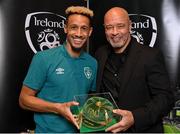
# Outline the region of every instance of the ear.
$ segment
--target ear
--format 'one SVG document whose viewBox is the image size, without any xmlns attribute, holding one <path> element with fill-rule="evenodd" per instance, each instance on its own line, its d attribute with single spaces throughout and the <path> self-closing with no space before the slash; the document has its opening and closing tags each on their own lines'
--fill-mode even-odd
<svg viewBox="0 0 180 134">
<path fill-rule="evenodd" d="M 132 21 L 130 19 L 129 21 L 129 31 L 131 32 L 132 25 Z"/>
<path fill-rule="evenodd" d="M 67 25 L 65 23 L 64 28 L 64 33 L 67 33 Z"/>
<path fill-rule="evenodd" d="M 92 33 L 93 29 L 93 27 L 90 27 L 89 36 L 90 37 Z"/>
</svg>

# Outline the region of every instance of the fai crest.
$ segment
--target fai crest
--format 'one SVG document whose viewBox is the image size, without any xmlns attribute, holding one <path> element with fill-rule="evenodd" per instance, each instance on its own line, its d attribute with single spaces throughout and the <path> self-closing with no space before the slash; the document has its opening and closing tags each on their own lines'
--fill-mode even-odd
<svg viewBox="0 0 180 134">
<path fill-rule="evenodd" d="M 92 71 L 90 67 L 84 67 L 84 73 L 87 79 L 90 79 L 92 75 Z"/>
<path fill-rule="evenodd" d="M 64 42 L 65 38 L 64 28 L 65 22 L 65 17 L 49 12 L 34 12 L 36 13 L 31 13 L 27 15 L 25 22 L 25 33 L 27 41 L 30 47 L 35 54 L 38 51 L 42 51 L 46 49 L 54 48 L 54 47 L 58 46 Z"/>
<path fill-rule="evenodd" d="M 136 38 L 139 43 L 145 45 L 149 45 L 150 47 L 154 47 L 155 41 L 156 43 L 157 33 L 157 26 L 155 18 L 151 16 L 139 14 L 129 14 L 130 20 L 131 18 L 132 24 L 131 35 L 135 38 Z"/>
</svg>

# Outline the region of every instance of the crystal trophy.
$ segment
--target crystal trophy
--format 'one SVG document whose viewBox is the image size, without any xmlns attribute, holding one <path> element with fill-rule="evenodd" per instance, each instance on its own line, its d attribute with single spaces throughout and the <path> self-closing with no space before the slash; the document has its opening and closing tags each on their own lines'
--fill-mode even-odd
<svg viewBox="0 0 180 134">
<path fill-rule="evenodd" d="M 112 96 L 109 92 L 105 93 L 97 93 L 93 94 L 75 95 L 74 97 L 75 101 L 79 102 L 78 111 L 76 114 L 77 116 L 77 121 L 80 128 L 80 132 L 92 132 L 103 131 L 107 128 L 116 123 L 121 119 L 121 116 L 119 115 L 114 114 L 112 111 L 114 109 L 118 109 L 118 107 L 115 102 Z"/>
</svg>

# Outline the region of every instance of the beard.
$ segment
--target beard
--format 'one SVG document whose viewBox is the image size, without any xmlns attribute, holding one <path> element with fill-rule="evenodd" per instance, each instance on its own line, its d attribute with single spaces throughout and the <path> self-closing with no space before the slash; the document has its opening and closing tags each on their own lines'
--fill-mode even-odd
<svg viewBox="0 0 180 134">
<path fill-rule="evenodd" d="M 129 38 L 129 36 L 128 35 L 121 37 L 119 34 L 117 37 L 111 38 L 108 39 L 109 43 L 111 44 L 113 48 L 123 48 L 126 44 Z"/>
<path fill-rule="evenodd" d="M 71 45 L 71 49 L 75 52 L 78 53 L 82 51 L 83 50 L 85 50 L 86 45 L 84 44 L 83 46 L 78 48 L 73 46 L 74 45 Z"/>
<path fill-rule="evenodd" d="M 121 41 L 121 42 L 116 43 L 110 40 L 109 41 L 109 42 L 113 48 L 122 48 L 125 44 L 125 43 Z"/>
<path fill-rule="evenodd" d="M 82 49 L 82 47 L 78 48 L 76 48 L 72 46 L 71 45 L 72 50 L 76 52 L 80 52 Z"/>
</svg>

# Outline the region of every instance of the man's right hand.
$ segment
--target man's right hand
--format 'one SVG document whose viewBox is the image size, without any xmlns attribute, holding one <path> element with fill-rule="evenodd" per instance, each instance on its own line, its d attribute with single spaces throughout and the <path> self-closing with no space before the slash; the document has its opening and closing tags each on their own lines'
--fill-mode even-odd
<svg viewBox="0 0 180 134">
<path fill-rule="evenodd" d="M 56 106 L 56 114 L 59 114 L 64 117 L 69 121 L 72 123 L 79 129 L 79 127 L 76 121 L 76 120 L 71 112 L 70 108 L 71 106 L 75 106 L 79 105 L 79 103 L 74 101 L 70 101 L 72 102 L 61 103 L 57 103 L 55 104 Z"/>
<path fill-rule="evenodd" d="M 71 112 L 70 108 L 71 106 L 75 106 L 79 105 L 79 103 L 74 101 L 63 103 L 59 103 L 49 102 L 37 97 L 36 98 L 37 91 L 30 88 L 26 86 L 23 86 L 20 94 L 19 101 L 20 106 L 24 109 L 25 109 L 38 112 L 47 113 L 55 113 L 60 115 L 64 117 L 72 123 L 78 128 L 79 128 L 76 121 Z"/>
</svg>

